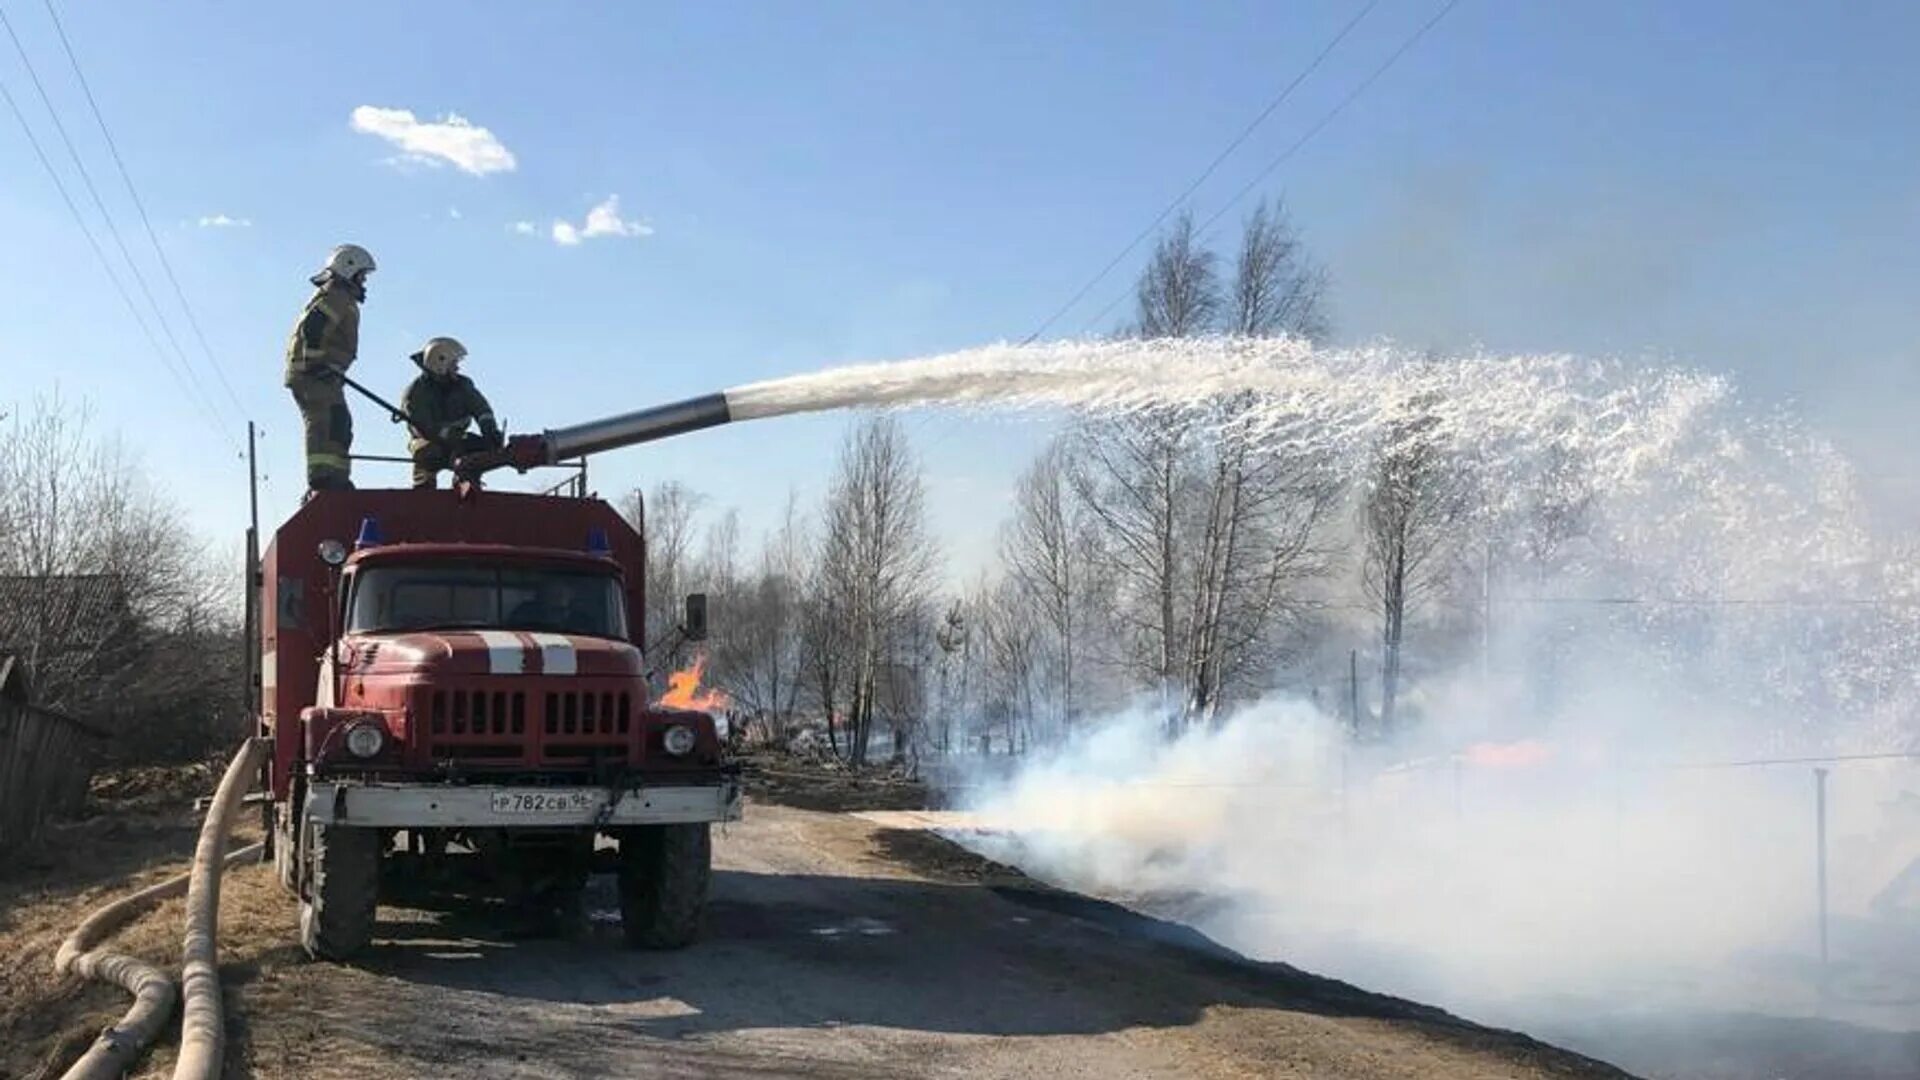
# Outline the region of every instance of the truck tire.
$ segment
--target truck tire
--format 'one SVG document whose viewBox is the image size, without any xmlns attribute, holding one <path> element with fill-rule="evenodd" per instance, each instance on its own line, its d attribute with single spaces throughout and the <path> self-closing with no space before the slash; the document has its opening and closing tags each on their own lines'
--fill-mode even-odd
<svg viewBox="0 0 1920 1080">
<path fill-rule="evenodd" d="M 343 960 L 370 944 L 375 918 L 383 837 L 378 829 L 309 823 L 309 885 L 301 907 L 301 937 L 304 948 L 314 959 Z"/>
<path fill-rule="evenodd" d="M 623 832 L 619 840 L 620 854 L 618 878 L 624 936 L 630 945 L 650 949 L 678 949 L 690 944 L 697 936 L 710 881 L 711 847 L 708 823 L 636 827 Z"/>
</svg>

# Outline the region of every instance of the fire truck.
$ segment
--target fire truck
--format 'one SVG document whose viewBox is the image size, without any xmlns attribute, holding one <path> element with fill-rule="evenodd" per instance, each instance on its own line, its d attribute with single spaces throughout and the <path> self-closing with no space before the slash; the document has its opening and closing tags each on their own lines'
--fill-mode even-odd
<svg viewBox="0 0 1920 1080">
<path fill-rule="evenodd" d="M 616 873 L 625 938 L 637 947 L 676 948 L 694 940 L 709 884 L 711 824 L 740 818 L 743 792 L 710 714 L 665 706 L 652 693 L 644 644 L 645 548 L 642 534 L 607 503 L 584 492 L 529 494 L 481 489 L 480 476 L 505 464 L 527 469 L 727 421 L 725 398 L 713 396 L 529 437 L 456 460 L 453 489 L 316 491 L 277 531 L 255 564 L 258 729 L 273 745 L 265 779 L 273 857 L 280 880 L 299 900 L 302 944 L 317 958 L 348 958 L 370 942 L 385 869 L 458 858 L 487 867 L 487 877 L 508 893 L 573 906 L 595 868 Z M 693 595 L 674 634 L 683 642 L 705 638 L 705 597 Z"/>
</svg>

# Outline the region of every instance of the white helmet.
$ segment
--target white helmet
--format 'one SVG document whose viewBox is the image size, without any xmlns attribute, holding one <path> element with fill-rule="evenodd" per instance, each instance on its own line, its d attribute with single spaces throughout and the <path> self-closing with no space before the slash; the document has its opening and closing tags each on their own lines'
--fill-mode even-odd
<svg viewBox="0 0 1920 1080">
<path fill-rule="evenodd" d="M 356 244 L 348 243 L 333 248 L 315 281 L 328 277 L 351 282 L 360 282 L 365 275 L 377 269 L 374 259 L 366 249 Z"/>
<path fill-rule="evenodd" d="M 429 339 L 413 357 L 422 368 L 437 376 L 446 377 L 456 373 L 460 362 L 467 356 L 467 349 L 455 338 L 440 336 Z"/>
</svg>

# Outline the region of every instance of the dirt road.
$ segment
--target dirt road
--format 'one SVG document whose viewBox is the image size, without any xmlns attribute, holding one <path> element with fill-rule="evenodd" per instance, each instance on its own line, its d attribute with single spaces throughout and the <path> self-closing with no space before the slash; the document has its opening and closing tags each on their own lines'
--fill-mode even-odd
<svg viewBox="0 0 1920 1080">
<path fill-rule="evenodd" d="M 255 867 L 233 880 L 229 896 L 241 912 L 279 911 L 286 935 L 277 944 L 266 926 L 232 949 L 233 1076 L 540 1076 L 1473 1077 L 1620 1076 L 1624 1073 L 1517 1036 L 1475 1028 L 1432 1010 L 1277 968 L 1248 966 L 1195 950 L 1187 932 L 1070 895 L 1048 892 L 920 833 L 886 829 L 855 816 L 756 805 L 718 841 L 711 916 L 705 941 L 677 954 L 631 952 L 619 947 L 609 883 L 596 880 L 590 931 L 570 939 L 516 940 L 481 929 L 473 912 L 383 908 L 380 942 L 363 963 L 351 967 L 303 963 L 292 954 L 292 904 L 265 905 L 266 873 Z"/>
</svg>

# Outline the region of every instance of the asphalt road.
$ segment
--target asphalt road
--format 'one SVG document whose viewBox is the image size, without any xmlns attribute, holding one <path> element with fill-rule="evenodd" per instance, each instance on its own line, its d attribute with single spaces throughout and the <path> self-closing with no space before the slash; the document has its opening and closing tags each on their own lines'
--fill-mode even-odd
<svg viewBox="0 0 1920 1080">
<path fill-rule="evenodd" d="M 610 881 L 596 879 L 587 931 L 564 938 L 514 938 L 477 910 L 384 908 L 377 946 L 357 965 L 308 964 L 291 947 L 291 902 L 272 899 L 263 867 L 230 878 L 231 906 L 277 925 L 244 926 L 230 959 L 230 1076 L 685 1077 L 1619 1077 L 1620 1071 L 1517 1035 L 1476 1027 L 1431 1009 L 1222 953 L 1185 929 L 1003 875 L 925 834 L 886 828 L 861 817 L 755 805 L 720 837 L 706 937 L 678 953 L 633 952 L 620 947 Z"/>
</svg>

